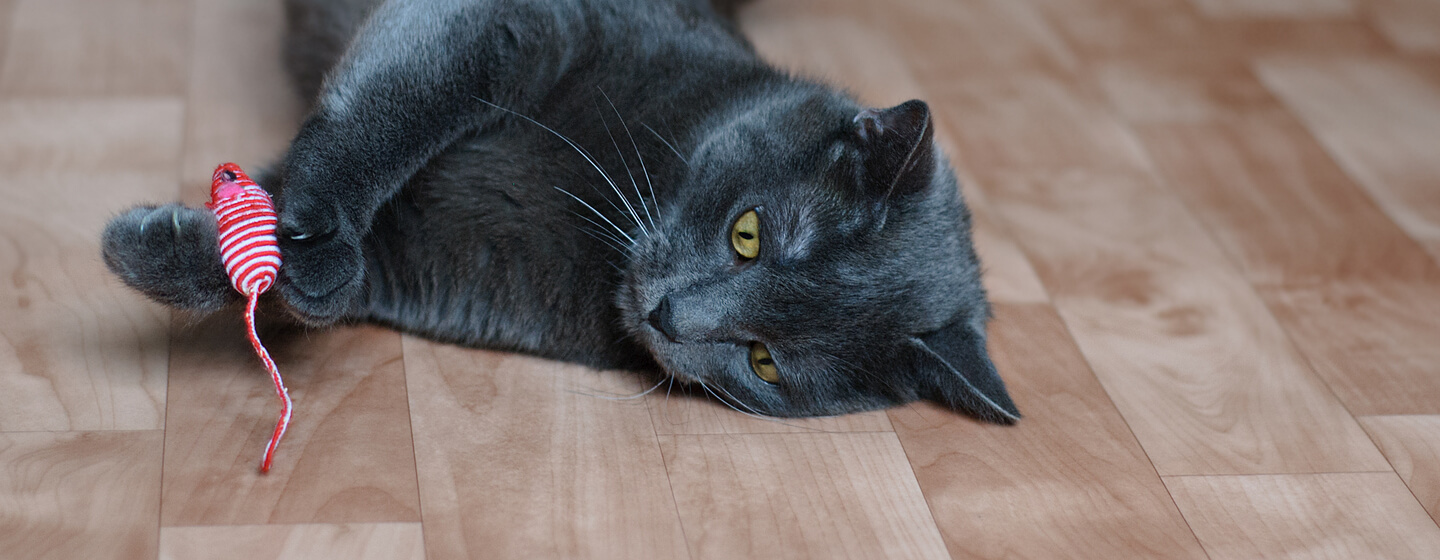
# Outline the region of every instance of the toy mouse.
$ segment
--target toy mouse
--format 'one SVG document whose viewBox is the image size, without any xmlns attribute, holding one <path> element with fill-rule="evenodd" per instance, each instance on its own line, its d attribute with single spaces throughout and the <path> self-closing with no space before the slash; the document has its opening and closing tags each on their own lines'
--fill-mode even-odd
<svg viewBox="0 0 1440 560">
<path fill-rule="evenodd" d="M 292 403 L 277 367 L 258 337 L 255 317 L 259 296 L 274 285 L 281 261 L 276 235 L 277 215 L 270 195 L 257 184 L 235 163 L 226 163 L 217 167 L 212 177 L 211 201 L 205 206 L 213 211 L 218 223 L 220 253 L 232 286 L 246 297 L 245 321 L 250 342 L 271 377 L 281 404 L 280 414 L 260 466 L 261 472 L 269 472 L 275 451 L 289 424 L 292 411 Z"/>
</svg>

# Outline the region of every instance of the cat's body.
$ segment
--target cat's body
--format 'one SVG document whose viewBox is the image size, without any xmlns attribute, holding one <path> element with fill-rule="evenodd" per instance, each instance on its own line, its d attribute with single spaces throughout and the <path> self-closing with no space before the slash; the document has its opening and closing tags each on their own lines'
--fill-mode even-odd
<svg viewBox="0 0 1440 560">
<path fill-rule="evenodd" d="M 780 416 L 834 414 L 932 398 L 991 420 L 1012 421 L 1018 416 L 983 349 L 987 306 L 954 176 L 934 148 L 928 108 L 916 101 L 882 111 L 868 110 L 828 87 L 791 77 L 762 63 L 732 25 L 703 0 L 290 0 L 290 62 L 301 90 L 320 88 L 319 75 L 334 65 L 288 155 L 261 183 L 278 193 L 285 264 L 277 290 L 285 306 L 307 323 L 371 320 L 430 338 L 516 351 L 601 367 L 646 368 L 654 365 L 684 381 L 700 382 L 747 409 Z M 171 206 L 137 208 L 113 221 L 105 235 L 105 260 L 124 280 L 158 300 L 187 309 L 214 310 L 234 300 L 214 254 L 214 224 L 203 212 Z M 742 222 L 759 239 L 739 240 Z"/>
</svg>

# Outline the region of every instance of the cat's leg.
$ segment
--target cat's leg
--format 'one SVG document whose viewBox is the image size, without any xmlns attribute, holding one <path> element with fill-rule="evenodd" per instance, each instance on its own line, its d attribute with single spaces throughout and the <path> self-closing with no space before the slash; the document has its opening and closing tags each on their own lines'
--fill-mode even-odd
<svg viewBox="0 0 1440 560">
<path fill-rule="evenodd" d="M 286 28 L 284 47 L 284 62 L 298 91 L 307 102 L 314 102 L 325 76 L 338 61 L 370 13 L 380 4 L 382 0 L 285 0 Z"/>
<path fill-rule="evenodd" d="M 432 157 L 468 131 L 479 129 L 507 115 L 492 104 L 523 112 L 533 108 L 579 55 L 587 36 L 583 0 L 390 0 L 377 8 L 327 80 L 314 112 L 308 117 L 282 162 L 283 188 L 278 200 L 282 252 L 286 260 L 278 288 L 297 313 L 314 322 L 343 317 L 364 287 L 364 266 L 361 244 L 377 209 Z"/>
</svg>

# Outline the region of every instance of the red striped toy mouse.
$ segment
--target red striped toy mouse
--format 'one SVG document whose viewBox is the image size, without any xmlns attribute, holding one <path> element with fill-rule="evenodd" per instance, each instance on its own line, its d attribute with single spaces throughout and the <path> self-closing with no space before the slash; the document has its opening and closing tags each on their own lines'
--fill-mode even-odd
<svg viewBox="0 0 1440 560">
<path fill-rule="evenodd" d="M 212 178 L 211 201 L 205 205 L 213 211 L 218 223 L 220 252 L 232 286 L 246 297 L 245 318 L 249 340 L 262 363 L 271 376 L 281 405 L 280 414 L 260 466 L 261 472 L 269 472 L 276 449 L 290 422 L 292 403 L 277 367 L 256 333 L 256 312 L 259 296 L 274 285 L 281 262 L 276 236 L 277 216 L 271 197 L 233 162 L 217 166 Z"/>
</svg>

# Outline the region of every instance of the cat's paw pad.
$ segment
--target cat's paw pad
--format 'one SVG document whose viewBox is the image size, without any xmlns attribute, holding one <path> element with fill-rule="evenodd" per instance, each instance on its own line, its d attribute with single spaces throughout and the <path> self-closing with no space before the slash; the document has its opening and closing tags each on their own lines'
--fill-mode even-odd
<svg viewBox="0 0 1440 560">
<path fill-rule="evenodd" d="M 300 319 L 313 323 L 330 323 L 350 314 L 364 286 L 364 261 L 361 246 L 361 235 L 343 215 L 337 206 L 321 203 L 299 191 L 290 191 L 288 186 L 280 207 L 279 239 L 283 262 L 279 286 L 286 302 Z"/>
<path fill-rule="evenodd" d="M 171 204 L 162 206 L 140 206 L 131 209 L 109 221 L 102 235 L 102 256 L 108 268 L 129 286 L 160 302 L 180 308 L 212 312 L 235 299 L 219 256 L 216 224 L 212 214 L 208 211 Z"/>
</svg>

